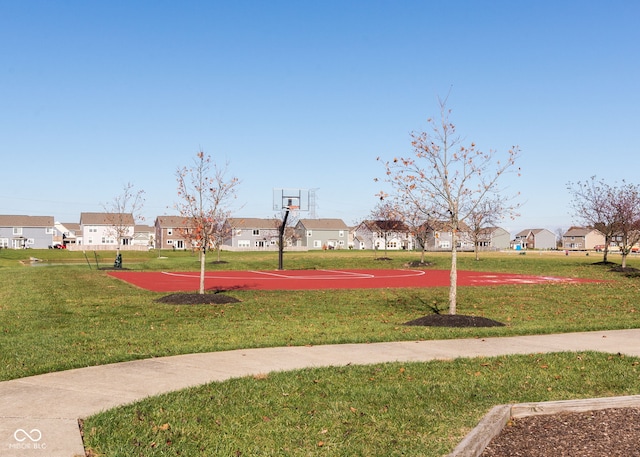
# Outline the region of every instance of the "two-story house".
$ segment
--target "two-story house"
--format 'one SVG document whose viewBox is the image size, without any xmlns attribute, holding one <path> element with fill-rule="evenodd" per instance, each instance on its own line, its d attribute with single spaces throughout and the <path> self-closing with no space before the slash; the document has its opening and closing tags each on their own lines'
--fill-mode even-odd
<svg viewBox="0 0 640 457">
<path fill-rule="evenodd" d="M 334 218 L 320 218 L 318 219 L 300 219 L 295 226 L 294 229 L 299 245 L 311 250 L 316 249 L 343 249 L 348 247 L 349 241 L 349 228 L 342 219 Z"/>
<path fill-rule="evenodd" d="M 56 234 L 54 218 L 50 216 L 5 215 L 0 215 L 0 248 L 25 249 L 29 248 L 38 249 L 46 249 L 50 247 L 54 244 L 54 237 Z"/>
<path fill-rule="evenodd" d="M 81 232 L 79 223 L 64 223 L 55 221 L 55 226 L 57 233 L 56 237 L 54 239 L 54 243 L 58 243 L 62 244 L 67 248 L 73 247 L 77 245 L 82 244 L 82 238 L 80 234 Z"/>
<path fill-rule="evenodd" d="M 140 246 L 149 249 L 155 248 L 155 228 L 152 226 L 139 224 L 134 226 L 134 233 L 132 243 L 132 245 L 136 246 Z"/>
<path fill-rule="evenodd" d="M 453 245 L 454 233 L 450 223 L 445 221 L 430 221 L 421 227 L 420 226 L 421 238 L 424 242 L 424 250 L 431 251 L 447 251 L 452 249 Z M 456 233 L 456 248 L 462 250 L 474 250 L 474 243 L 470 234 L 470 230 L 468 226 L 461 222 Z"/>
<path fill-rule="evenodd" d="M 228 218 L 225 224 L 225 231 L 227 235 L 224 240 L 223 247 L 228 249 L 251 250 L 277 249 L 279 238 L 279 227 L 281 222 L 274 218 L 239 218 Z M 290 236 L 285 236 L 285 242 L 288 246 L 291 244 Z"/>
<path fill-rule="evenodd" d="M 517 233 L 511 243 L 512 249 L 520 250 L 533 249 L 543 250 L 556 249 L 556 235 L 547 229 L 526 229 Z"/>
<path fill-rule="evenodd" d="M 404 222 L 395 220 L 366 220 L 357 225 L 353 230 L 353 240 L 354 248 L 359 249 L 375 249 L 398 250 L 405 249 L 410 250 L 414 248 L 414 242 L 413 237 L 408 227 Z"/>
<path fill-rule="evenodd" d="M 480 250 L 498 250 L 509 249 L 511 238 L 510 233 L 501 227 L 486 227 L 481 229 L 478 235 L 478 239 L 477 243 Z"/>
<path fill-rule="evenodd" d="M 131 246 L 133 241 L 135 224 L 132 213 L 107 213 L 83 212 L 80 216 L 80 228 L 83 245 L 95 249 L 115 249 L 125 246 Z"/>
<path fill-rule="evenodd" d="M 154 223 L 155 235 L 155 247 L 158 249 L 176 249 L 178 250 L 191 249 L 192 247 L 186 235 L 189 228 L 189 218 L 180 216 L 157 216 Z"/>
<path fill-rule="evenodd" d="M 605 236 L 599 231 L 595 229 L 583 227 L 578 227 L 572 226 L 562 235 L 562 249 L 567 250 L 591 250 L 596 249 L 596 246 L 601 246 L 605 244 Z"/>
</svg>

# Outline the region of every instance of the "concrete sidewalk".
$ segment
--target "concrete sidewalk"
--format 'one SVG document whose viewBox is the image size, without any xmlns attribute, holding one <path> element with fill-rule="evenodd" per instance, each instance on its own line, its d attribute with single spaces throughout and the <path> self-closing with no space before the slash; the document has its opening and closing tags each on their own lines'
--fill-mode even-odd
<svg viewBox="0 0 640 457">
<path fill-rule="evenodd" d="M 0 456 L 15 457 L 72 457 L 85 454 L 78 426 L 78 419 L 150 396 L 216 381 L 257 374 L 310 367 L 338 366 L 400 361 L 424 361 L 484 356 L 571 351 L 595 351 L 626 354 L 640 357 L 640 329 L 512 337 L 381 343 L 250 349 L 157 358 L 64 371 L 8 381 L 0 383 Z"/>
</svg>

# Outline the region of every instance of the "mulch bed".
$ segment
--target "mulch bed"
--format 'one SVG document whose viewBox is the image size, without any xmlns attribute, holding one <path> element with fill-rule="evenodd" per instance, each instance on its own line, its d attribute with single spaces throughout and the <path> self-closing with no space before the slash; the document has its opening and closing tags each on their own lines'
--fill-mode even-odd
<svg viewBox="0 0 640 457">
<path fill-rule="evenodd" d="M 175 293 L 160 298 L 154 301 L 161 303 L 167 304 L 186 305 L 211 304 L 220 304 L 237 303 L 241 300 L 224 294 L 216 293 L 208 293 L 204 294 L 194 293 Z"/>
<path fill-rule="evenodd" d="M 620 408 L 591 411 L 580 413 L 565 413 L 553 415 L 531 416 L 512 420 L 490 443 L 480 457 L 516 457 L 520 456 L 537 457 L 561 456 L 565 457 L 623 457 L 640 456 L 640 408 Z"/>
<path fill-rule="evenodd" d="M 413 326 L 453 327 L 491 327 L 504 326 L 505 324 L 488 318 L 476 316 L 441 314 L 432 314 L 404 323 L 404 325 Z"/>
</svg>

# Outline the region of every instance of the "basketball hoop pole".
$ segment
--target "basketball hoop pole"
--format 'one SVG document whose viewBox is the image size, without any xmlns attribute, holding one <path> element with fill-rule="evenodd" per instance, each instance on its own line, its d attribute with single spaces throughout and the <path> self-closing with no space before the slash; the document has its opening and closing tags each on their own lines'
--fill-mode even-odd
<svg viewBox="0 0 640 457">
<path fill-rule="evenodd" d="M 297 209 L 298 207 L 291 204 L 293 200 L 289 199 L 288 204 L 285 208 L 285 214 L 282 223 L 279 228 L 279 265 L 278 269 L 283 270 L 283 264 L 284 242 L 284 237 L 286 226 L 287 221 L 291 210 Z"/>
<path fill-rule="evenodd" d="M 282 223 L 279 228 L 279 265 L 278 269 L 283 271 L 283 263 L 284 241 L 284 235 L 286 224 L 289 215 L 290 209 L 287 205 L 284 217 Z"/>
</svg>

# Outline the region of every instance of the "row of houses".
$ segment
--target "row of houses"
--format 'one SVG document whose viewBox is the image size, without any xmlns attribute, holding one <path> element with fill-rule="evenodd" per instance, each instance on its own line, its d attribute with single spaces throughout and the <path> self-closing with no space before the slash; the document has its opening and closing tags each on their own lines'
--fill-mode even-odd
<svg viewBox="0 0 640 457">
<path fill-rule="evenodd" d="M 81 213 L 79 223 L 57 223 L 52 216 L 0 215 L 0 247 L 13 249 L 63 247 L 70 249 L 114 249 L 119 246 L 129 249 L 190 249 L 191 245 L 186 234 L 188 219 L 180 216 L 157 216 L 153 226 L 135 224 L 132 214 L 117 214 L 85 212 Z M 340 219 L 301 219 L 292 227 L 287 227 L 284 238 L 287 247 L 303 249 L 373 249 L 406 250 L 420 249 L 435 250 L 449 250 L 452 246 L 453 234 L 442 224 L 429 227 L 419 236 L 415 236 L 404 223 L 396 221 L 365 221 L 353 227 L 349 227 Z M 500 250 L 511 249 L 520 250 L 537 249 L 592 250 L 605 243 L 604 236 L 596 230 L 578 227 L 572 227 L 564 233 L 560 242 L 554 233 L 546 229 L 529 229 L 518 232 L 512 239 L 509 232 L 499 227 L 487 227 L 474 238 L 466 227 L 457 232 L 458 248 L 471 251 L 476 245 L 483 250 Z M 221 248 L 231 250 L 259 250 L 278 249 L 280 220 L 260 218 L 231 218 L 226 221 L 225 238 Z M 114 227 L 115 221 L 123 227 L 116 233 Z"/>
</svg>

